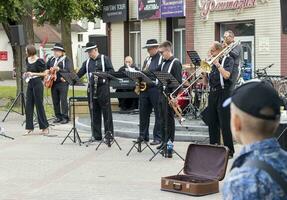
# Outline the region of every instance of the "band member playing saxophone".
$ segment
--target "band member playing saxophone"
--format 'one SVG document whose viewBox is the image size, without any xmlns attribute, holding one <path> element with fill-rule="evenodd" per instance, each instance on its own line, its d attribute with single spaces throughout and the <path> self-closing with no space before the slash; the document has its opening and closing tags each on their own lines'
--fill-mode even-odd
<svg viewBox="0 0 287 200">
<path fill-rule="evenodd" d="M 234 153 L 234 149 L 231 131 L 230 126 L 230 108 L 223 108 L 223 103 L 226 99 L 230 97 L 233 82 L 231 78 L 233 71 L 234 59 L 228 55 L 221 58 L 216 59 L 212 64 L 212 68 L 208 78 L 210 89 L 210 93 L 208 99 L 208 116 L 209 120 L 208 124 L 209 130 L 210 144 L 220 144 L 220 130 L 222 133 L 224 145 L 229 148 L 229 154 L 231 158 Z M 216 41 L 217 42 L 213 42 L 210 48 L 210 53 L 212 57 L 218 56 L 222 52 L 223 48 L 222 44 Z"/>
<path fill-rule="evenodd" d="M 159 93 L 158 89 L 156 85 L 156 80 L 153 80 L 155 84 L 148 85 L 145 91 L 140 92 L 139 96 L 140 100 L 140 107 L 139 105 L 140 113 L 140 135 L 138 139 L 138 142 L 144 141 L 149 142 L 149 131 L 150 115 L 154 109 L 155 119 L 155 123 L 153 131 L 153 141 L 149 144 L 154 145 L 159 145 L 161 141 L 160 124 L 160 116 L 158 107 L 159 99 Z M 141 71 L 150 71 L 154 72 L 156 71 L 160 71 L 160 66 L 162 62 L 162 57 L 157 50 L 159 45 L 156 39 L 147 40 L 145 48 L 146 48 L 149 55 L 145 60 Z"/>
<path fill-rule="evenodd" d="M 43 104 L 43 91 L 44 85 L 43 87 L 42 79 L 46 74 L 45 72 L 46 68 L 44 60 L 40 59 L 36 54 L 36 48 L 32 45 L 28 45 L 26 48 L 27 57 L 26 60 L 26 64 L 27 70 L 24 74 L 28 83 L 26 95 L 26 105 L 25 109 L 26 119 L 26 132 L 24 135 L 32 134 L 34 127 L 33 117 L 34 115 L 34 105 L 36 108 L 39 127 L 42 130 L 41 134 L 49 134 L 48 126 L 49 126 L 46 116 Z"/>
</svg>

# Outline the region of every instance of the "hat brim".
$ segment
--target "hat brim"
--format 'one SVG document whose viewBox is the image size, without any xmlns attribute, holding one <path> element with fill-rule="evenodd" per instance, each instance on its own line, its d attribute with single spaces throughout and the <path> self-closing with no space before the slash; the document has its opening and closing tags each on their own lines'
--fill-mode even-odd
<svg viewBox="0 0 287 200">
<path fill-rule="evenodd" d="M 143 49 L 145 49 L 153 47 L 157 47 L 161 44 L 156 43 L 158 44 L 152 44 L 144 46 Z"/>
<path fill-rule="evenodd" d="M 96 45 L 86 48 L 85 52 L 88 52 L 92 50 L 93 49 L 99 48 L 96 46 L 98 45 Z"/>
<path fill-rule="evenodd" d="M 61 48 L 52 48 L 52 51 L 60 51 L 65 52 L 65 50 Z"/>
</svg>

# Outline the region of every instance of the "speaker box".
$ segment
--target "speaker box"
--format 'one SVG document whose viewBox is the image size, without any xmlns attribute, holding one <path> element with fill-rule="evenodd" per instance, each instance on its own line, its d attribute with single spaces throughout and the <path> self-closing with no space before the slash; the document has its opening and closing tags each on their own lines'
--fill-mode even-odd
<svg viewBox="0 0 287 200">
<path fill-rule="evenodd" d="M 287 0 L 281 0 L 281 14 L 282 28 L 282 32 L 286 34 L 287 34 Z"/>
<path fill-rule="evenodd" d="M 10 28 L 11 37 L 11 41 L 10 41 L 12 46 L 21 46 L 25 45 L 24 33 L 23 26 L 24 25 L 11 25 Z"/>
</svg>

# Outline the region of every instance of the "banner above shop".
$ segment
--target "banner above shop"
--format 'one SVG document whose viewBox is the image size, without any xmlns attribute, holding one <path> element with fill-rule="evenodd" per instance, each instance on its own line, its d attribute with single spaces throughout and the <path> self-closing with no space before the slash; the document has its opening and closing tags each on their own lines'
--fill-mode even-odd
<svg viewBox="0 0 287 200">
<path fill-rule="evenodd" d="M 256 5 L 256 0 L 199 0 L 200 15 L 201 19 L 206 20 L 208 20 L 208 15 L 209 17 L 210 12 L 220 11 L 229 10 L 236 10 L 239 12 L 243 10 L 243 9 L 255 7 Z"/>
<path fill-rule="evenodd" d="M 184 11 L 185 11 L 184 4 L 184 0 L 162 0 L 161 3 L 161 16 L 162 18 L 175 17 L 180 17 L 185 16 Z"/>
<path fill-rule="evenodd" d="M 160 12 L 160 6 L 161 0 L 138 0 L 138 18 L 141 19 L 159 19 L 161 17 Z"/>
<path fill-rule="evenodd" d="M 128 7 L 127 0 L 116 0 L 118 1 L 110 0 L 104 0 L 103 3 L 103 15 L 102 17 L 104 22 L 114 22 L 123 21 L 127 21 L 127 17 Z"/>
</svg>

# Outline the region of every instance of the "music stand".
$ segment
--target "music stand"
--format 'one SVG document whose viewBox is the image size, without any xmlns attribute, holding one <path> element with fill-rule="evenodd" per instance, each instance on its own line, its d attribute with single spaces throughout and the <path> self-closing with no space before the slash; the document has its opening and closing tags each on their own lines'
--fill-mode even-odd
<svg viewBox="0 0 287 200">
<path fill-rule="evenodd" d="M 11 137 L 6 135 L 3 128 L 0 126 L 0 136 L 13 140 L 16 138 Z"/>
<path fill-rule="evenodd" d="M 80 86 L 84 86 L 84 84 L 80 82 L 80 80 L 76 74 L 74 73 L 64 72 L 60 72 L 60 73 L 65 80 L 71 85 L 72 85 L 72 97 L 73 107 L 72 105 L 73 111 L 73 126 L 67 135 L 62 142 L 61 145 L 63 145 L 67 138 L 70 138 L 73 143 L 76 143 L 77 141 L 77 139 L 80 146 L 82 142 L 76 127 L 75 120 L 75 96 L 74 87 L 75 85 Z M 70 136 L 73 132 L 73 138 Z"/>
<path fill-rule="evenodd" d="M 119 150 L 122 150 L 120 146 L 115 138 L 113 133 L 110 131 L 105 131 L 104 136 L 96 148 L 97 151 L 99 147 L 100 147 L 102 143 L 104 143 L 109 147 L 111 147 L 114 143 L 118 146 Z M 106 72 L 93 72 L 92 74 L 95 76 L 105 79 L 117 79 L 117 78 L 111 75 Z M 92 104 L 94 103 L 92 102 L 91 102 Z M 92 87 L 91 85 L 90 87 Z M 95 87 L 97 87 L 96 85 Z M 90 95 L 92 95 L 91 93 Z M 95 98 L 94 96 L 93 98 Z"/>
<path fill-rule="evenodd" d="M 195 66 L 200 66 L 201 59 L 197 52 L 193 50 L 189 50 L 191 51 L 187 51 L 187 53 L 190 59 Z"/>
<path fill-rule="evenodd" d="M 143 81 L 147 83 L 147 84 L 151 84 L 153 83 L 151 79 L 145 74 L 144 73 L 139 71 L 137 72 L 132 72 L 126 71 L 124 72 L 123 73 L 132 80 L 139 83 L 137 84 L 139 84 Z M 155 153 L 148 143 L 148 142 L 144 140 L 142 141 L 133 141 L 133 144 L 129 151 L 128 151 L 127 155 L 128 157 L 134 148 L 138 151 L 136 152 L 140 153 L 143 152 L 146 148 L 150 149 L 150 150 L 154 155 Z M 146 144 L 144 145 L 146 146 L 142 148 L 142 143 Z M 140 110 L 140 102 L 139 104 L 139 112 Z M 140 113 L 139 116 L 140 118 Z"/>
<path fill-rule="evenodd" d="M 179 82 L 169 73 L 165 72 L 153 72 L 154 74 L 161 84 L 162 89 L 161 89 L 163 94 L 167 99 L 169 94 L 166 93 L 166 88 L 175 88 L 179 86 Z M 165 157 L 167 157 L 167 145 L 166 141 L 162 141 L 164 142 L 162 146 L 149 160 L 150 161 L 152 161 L 160 152 Z M 165 119 L 164 130 L 166 135 L 168 127 L 167 120 L 168 119 Z M 174 153 L 180 158 L 183 160 L 185 159 L 173 149 L 173 153 Z M 167 115 L 168 109 L 168 105 L 167 103 L 164 107 L 165 113 L 166 113 L 165 118 Z"/>
</svg>

